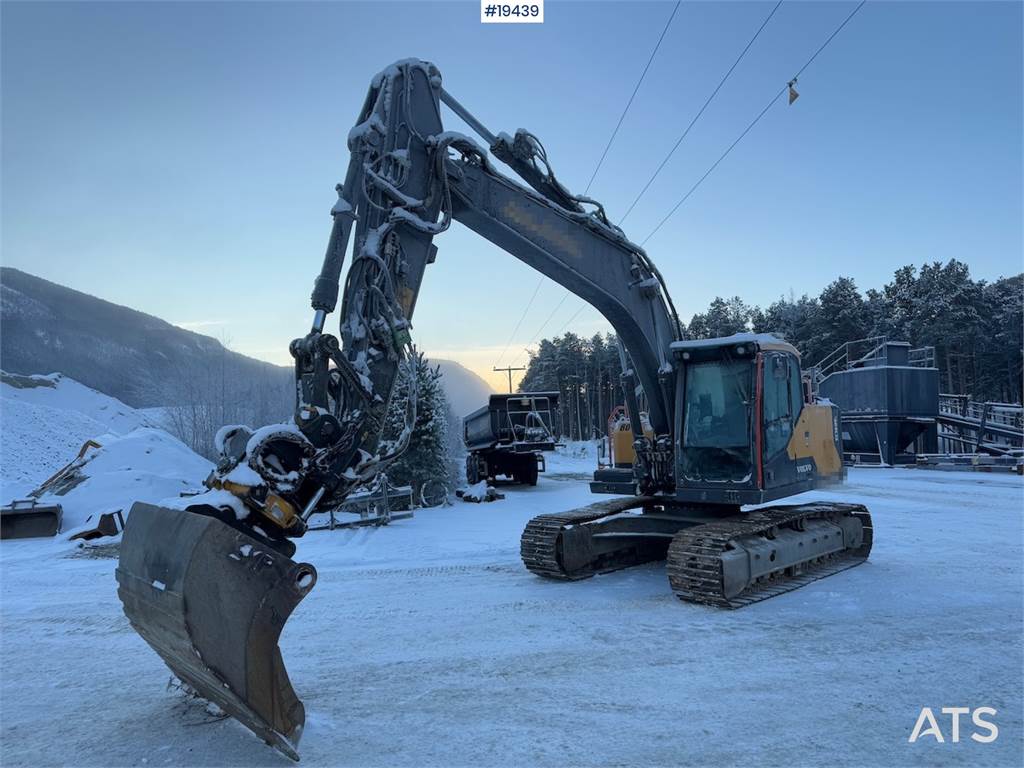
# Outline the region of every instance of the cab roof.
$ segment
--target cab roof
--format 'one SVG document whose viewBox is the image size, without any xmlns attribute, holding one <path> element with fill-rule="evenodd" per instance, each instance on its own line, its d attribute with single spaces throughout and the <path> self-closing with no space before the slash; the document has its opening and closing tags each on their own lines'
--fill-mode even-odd
<svg viewBox="0 0 1024 768">
<path fill-rule="evenodd" d="M 759 350 L 781 351 L 791 353 L 799 358 L 799 352 L 792 345 L 773 334 L 765 333 L 738 333 L 726 337 L 677 341 L 670 344 L 671 351 L 676 354 L 688 351 L 709 351 L 719 348 L 746 344 L 754 346 Z"/>
</svg>

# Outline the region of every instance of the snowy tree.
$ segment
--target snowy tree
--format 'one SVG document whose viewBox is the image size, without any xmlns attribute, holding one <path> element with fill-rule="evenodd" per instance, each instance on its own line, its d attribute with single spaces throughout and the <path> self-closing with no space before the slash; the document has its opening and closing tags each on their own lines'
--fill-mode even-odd
<svg viewBox="0 0 1024 768">
<path fill-rule="evenodd" d="M 712 301 L 706 313 L 694 315 L 688 327 L 688 335 L 692 338 L 713 338 L 722 337 L 750 330 L 751 310 L 740 297 L 735 296 L 727 300 L 717 297 Z"/>
<path fill-rule="evenodd" d="M 819 313 L 813 340 L 816 349 L 820 354 L 825 355 L 847 342 L 865 338 L 868 334 L 867 311 L 862 297 L 859 292 L 853 279 L 846 277 L 839 277 L 823 290 L 818 301 Z"/>
<path fill-rule="evenodd" d="M 386 470 L 390 481 L 397 485 L 411 485 L 417 501 L 424 486 L 430 481 L 439 481 L 451 489 L 455 474 L 455 462 L 449 437 L 449 425 L 453 417 L 442 384 L 442 375 L 439 367 L 433 367 L 420 353 L 412 366 L 416 377 L 418 393 L 415 425 L 406 452 Z M 402 373 L 395 386 L 384 431 L 386 439 L 398 436 L 405 424 L 405 408 L 409 387 L 408 374 Z"/>
<path fill-rule="evenodd" d="M 619 358 L 617 338 L 612 334 L 595 335 L 588 340 L 570 332 L 560 337 L 542 340 L 537 350 L 531 353 L 526 372 L 518 387 L 519 392 L 555 391 L 559 393 L 559 402 L 553 416 L 555 429 L 559 436 L 571 440 L 588 439 L 603 434 L 609 411 L 621 402 L 621 362 Z"/>
</svg>

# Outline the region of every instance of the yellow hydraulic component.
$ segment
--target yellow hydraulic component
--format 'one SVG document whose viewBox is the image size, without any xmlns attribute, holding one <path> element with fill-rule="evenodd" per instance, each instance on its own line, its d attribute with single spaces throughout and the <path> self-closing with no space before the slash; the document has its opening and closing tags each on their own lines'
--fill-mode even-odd
<svg viewBox="0 0 1024 768">
<path fill-rule="evenodd" d="M 294 506 L 282 498 L 272 493 L 268 493 L 267 497 L 261 510 L 262 514 L 275 524 L 283 528 L 289 528 L 298 516 L 298 512 Z"/>
<path fill-rule="evenodd" d="M 635 453 L 632 431 L 629 422 L 625 421 L 616 426 L 611 432 L 611 451 L 614 467 L 629 467 L 634 463 Z"/>
<path fill-rule="evenodd" d="M 250 493 L 252 486 L 246 485 L 228 480 L 222 480 L 212 476 L 206 481 L 209 488 L 226 490 L 241 499 L 248 507 L 257 509 L 266 519 L 282 529 L 288 529 L 300 515 L 294 506 L 283 498 L 273 493 L 268 493 L 265 500 L 261 504 L 254 499 Z"/>
</svg>

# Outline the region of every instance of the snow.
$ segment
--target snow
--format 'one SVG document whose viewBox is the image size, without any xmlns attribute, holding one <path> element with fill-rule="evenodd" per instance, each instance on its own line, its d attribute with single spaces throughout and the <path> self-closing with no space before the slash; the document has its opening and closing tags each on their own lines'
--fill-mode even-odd
<svg viewBox="0 0 1024 768">
<path fill-rule="evenodd" d="M 376 132 L 383 135 L 386 131 L 386 127 L 380 117 L 376 113 L 372 113 L 366 120 L 357 124 L 350 131 L 348 137 L 348 146 L 350 150 L 355 150 L 359 141 L 363 140 L 372 132 Z"/>
<path fill-rule="evenodd" d="M 1018 765 L 1022 741 L 1022 515 L 1024 483 L 1019 476 L 902 469 L 851 468 L 847 485 L 796 497 L 794 502 L 823 498 L 866 503 L 875 517 L 876 544 L 868 564 L 733 613 L 679 602 L 670 592 L 662 564 L 653 564 L 573 583 L 547 582 L 526 572 L 519 561 L 519 536 L 528 518 L 593 502 L 584 479 L 595 465 L 595 445 L 576 442 L 551 453 L 537 487 L 506 486 L 502 503 L 434 508 L 385 527 L 313 532 L 299 540 L 296 559 L 315 564 L 318 584 L 295 612 L 281 636 L 283 658 L 308 714 L 300 749 L 303 766 L 562 765 Z M 115 559 L 101 548 L 75 549 L 56 539 L 0 542 L 0 613 L 3 629 L 0 723 L 4 764 L 285 766 L 290 764 L 235 721 L 212 717 L 204 702 L 167 688 L 169 671 L 126 621 L 116 594 Z M 993 706 L 1000 737 L 988 745 L 969 740 L 942 744 L 908 738 L 922 707 Z"/>
<path fill-rule="evenodd" d="M 157 503 L 198 487 L 213 466 L 165 431 L 154 427 L 153 418 L 60 374 L 42 377 L 55 385 L 20 388 L 5 383 L 0 386 L 0 408 L 3 416 L 0 503 L 23 497 L 74 459 L 85 440 L 95 440 L 102 447 L 88 450 L 76 472 L 82 480 L 69 489 L 58 488 L 39 497 L 40 503 L 58 503 L 63 509 L 62 541 L 82 527 L 91 516 L 120 509 L 126 514 L 135 501 Z"/>
<path fill-rule="evenodd" d="M 234 433 L 240 431 L 245 431 L 252 432 L 251 428 L 245 425 L 229 424 L 219 428 L 214 437 L 214 445 L 216 452 L 220 455 L 225 455 L 225 445 L 229 437 Z"/>
<path fill-rule="evenodd" d="M 490 489 L 486 480 L 481 480 L 475 484 L 465 487 L 462 491 L 461 497 L 463 501 L 472 502 L 482 502 L 486 500 Z"/>
<path fill-rule="evenodd" d="M 224 478 L 225 480 L 242 485 L 249 486 L 257 486 L 266 483 L 259 474 L 247 464 L 241 463 L 234 467 Z"/>
<path fill-rule="evenodd" d="M 332 208 L 330 214 L 335 215 L 347 213 L 351 213 L 353 210 L 352 206 L 349 201 L 344 198 L 339 191 L 339 198 Z"/>
<path fill-rule="evenodd" d="M 672 342 L 669 347 L 673 351 L 681 351 L 746 343 L 755 343 L 759 345 L 773 345 L 786 344 L 785 340 L 771 333 L 754 333 L 745 332 L 733 334 L 727 337 L 706 339 L 696 339 Z"/>
<path fill-rule="evenodd" d="M 85 463 L 78 470 L 86 479 L 61 495 L 49 492 L 39 497 L 40 503 L 59 503 L 63 509 L 63 535 L 69 535 L 85 524 L 88 516 L 121 508 L 126 516 L 135 501 L 158 503 L 170 497 L 175 498 L 181 493 L 197 489 L 212 467 L 210 463 L 197 455 L 175 438 L 161 430 L 142 428 L 123 436 L 106 435 L 98 437 L 102 447 L 87 454 Z"/>
<path fill-rule="evenodd" d="M 241 499 L 228 491 L 220 489 L 211 489 L 198 494 L 189 496 L 163 499 L 159 501 L 160 505 L 172 509 L 185 510 L 188 506 L 199 505 L 207 505 L 215 507 L 228 507 L 234 512 L 236 519 L 241 520 L 248 516 L 249 511 Z"/>
<path fill-rule="evenodd" d="M 265 440 L 272 437 L 280 435 L 297 435 L 304 443 L 306 439 L 299 428 L 292 422 L 283 422 L 268 425 L 261 427 L 253 432 L 247 443 L 245 451 L 246 456 L 251 456 L 256 453 L 261 443 Z"/>
<path fill-rule="evenodd" d="M 51 374 L 47 376 L 14 377 L 14 380 L 32 380 L 40 386 L 17 387 L 5 382 L 0 384 L 0 494 L 0 503 L 5 503 L 15 497 L 24 495 L 75 458 L 85 441 L 107 434 L 123 435 L 139 427 L 158 427 L 157 421 L 114 398 L 104 395 L 60 374 Z"/>
</svg>

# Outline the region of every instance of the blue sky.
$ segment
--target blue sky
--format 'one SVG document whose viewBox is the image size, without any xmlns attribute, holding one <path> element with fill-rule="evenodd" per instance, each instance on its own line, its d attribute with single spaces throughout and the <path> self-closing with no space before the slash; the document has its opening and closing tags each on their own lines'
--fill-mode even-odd
<svg viewBox="0 0 1024 768">
<path fill-rule="evenodd" d="M 345 141 L 373 74 L 395 59 L 416 56 L 436 62 L 448 88 L 494 132 L 526 127 L 541 138 L 562 183 L 581 192 L 670 12 L 672 2 L 548 2 L 543 25 L 480 25 L 477 2 L 2 4 L 2 262 L 227 340 L 240 352 L 286 364 L 288 342 L 309 328 L 308 294 L 329 234 L 331 206 L 348 158 Z M 686 318 L 720 294 L 763 304 L 789 292 L 816 294 L 839 273 L 853 276 L 862 289 L 883 284 L 900 264 L 959 258 L 969 263 L 975 276 L 990 279 L 1022 270 L 1022 7 L 1021 3 L 869 2 L 801 77 L 797 104 L 777 103 L 647 245 Z M 774 3 L 683 2 L 591 191 L 617 220 L 769 11 Z M 640 242 L 852 9 L 856 2 L 785 2 L 624 226 Z M 416 312 L 414 338 L 428 354 L 458 360 L 484 375 L 495 364 L 538 280 L 536 273 L 459 226 L 434 240 L 441 252 L 426 276 Z M 523 362 L 526 346 L 565 291 L 546 280 L 503 362 Z M 608 326 L 588 307 L 568 328 L 588 335 Z M 580 304 L 570 296 L 543 334 L 558 332 Z M 466 130 L 450 112 L 449 127 Z"/>
</svg>

